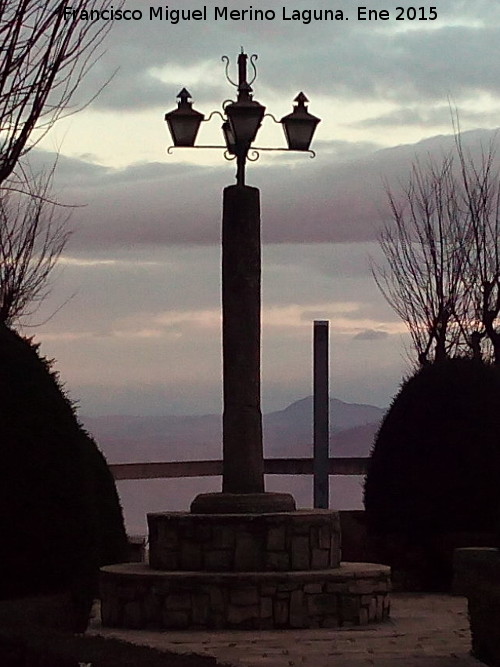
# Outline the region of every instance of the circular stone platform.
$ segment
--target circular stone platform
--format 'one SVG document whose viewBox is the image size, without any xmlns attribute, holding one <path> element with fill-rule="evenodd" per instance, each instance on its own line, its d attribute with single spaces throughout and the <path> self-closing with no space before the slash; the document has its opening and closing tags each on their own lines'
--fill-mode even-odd
<svg viewBox="0 0 500 667">
<path fill-rule="evenodd" d="M 294 571 L 321 570 L 338 567 L 340 563 L 340 520 L 338 511 L 313 509 L 291 512 L 255 514 L 195 514 L 183 512 L 148 513 L 149 539 L 149 563 L 152 568 L 174 571 L 239 572 Z"/>
<path fill-rule="evenodd" d="M 337 627 L 349 624 L 358 625 L 387 619 L 389 612 L 390 567 L 366 563 L 342 563 L 339 568 L 302 572 L 234 572 L 222 573 L 200 572 L 169 572 L 154 570 L 145 564 L 130 563 L 104 567 L 101 571 L 102 622 L 106 626 L 112 627 L 164 629 L 212 629 L 219 628 L 252 629 Z"/>
<path fill-rule="evenodd" d="M 192 502 L 190 508 L 191 513 L 198 514 L 216 514 L 247 513 L 261 514 L 266 513 L 289 512 L 296 510 L 296 504 L 292 495 L 288 493 L 269 492 L 240 494 L 221 492 L 199 494 Z"/>
</svg>

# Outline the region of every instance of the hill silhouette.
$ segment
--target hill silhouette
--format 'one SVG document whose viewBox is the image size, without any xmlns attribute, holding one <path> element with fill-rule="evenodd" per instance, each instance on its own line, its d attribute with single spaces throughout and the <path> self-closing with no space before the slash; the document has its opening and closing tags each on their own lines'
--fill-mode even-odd
<svg viewBox="0 0 500 667">
<path fill-rule="evenodd" d="M 218 413 L 199 416 L 143 416 L 117 415 L 94 417 L 82 417 L 85 426 L 96 438 L 106 455 L 110 463 L 199 459 L 218 459 L 221 455 L 222 421 Z M 313 397 L 307 397 L 291 404 L 282 410 L 263 415 L 264 439 L 266 457 L 310 456 L 313 437 Z M 332 455 L 347 456 L 367 456 L 373 443 L 373 437 L 386 410 L 371 405 L 348 403 L 332 397 L 330 401 L 330 444 Z"/>
</svg>

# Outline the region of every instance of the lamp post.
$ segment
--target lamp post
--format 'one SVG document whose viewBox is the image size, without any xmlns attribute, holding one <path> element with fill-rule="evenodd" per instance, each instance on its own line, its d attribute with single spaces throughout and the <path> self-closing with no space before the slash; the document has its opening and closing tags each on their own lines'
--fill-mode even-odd
<svg viewBox="0 0 500 667">
<path fill-rule="evenodd" d="M 236 185 L 225 187 L 223 197 L 222 244 L 223 445 L 223 474 L 222 493 L 201 494 L 195 498 L 191 506 L 191 513 L 270 512 L 295 510 L 295 502 L 290 494 L 265 493 L 264 484 L 262 420 L 260 404 L 261 296 L 261 258 L 259 189 L 245 185 L 245 169 L 250 150 L 257 155 L 260 150 L 288 150 L 312 152 L 309 147 L 319 119 L 306 110 L 307 99 L 302 92 L 296 97 L 293 112 L 281 119 L 288 147 L 284 149 L 256 148 L 252 146 L 265 114 L 265 107 L 253 99 L 252 84 L 256 76 L 254 61 L 256 56 L 249 58 L 255 74 L 250 84 L 247 79 L 248 55 L 242 52 L 238 55 L 238 83 L 233 83 L 227 73 L 229 59 L 225 56 L 227 78 L 237 89 L 237 100 L 224 103 L 222 116 L 225 146 L 196 146 L 208 148 L 224 148 L 226 157 L 237 161 Z M 178 96 L 178 108 L 164 115 L 175 147 L 195 147 L 196 136 L 205 116 L 193 109 L 189 92 L 183 87 Z"/>
</svg>

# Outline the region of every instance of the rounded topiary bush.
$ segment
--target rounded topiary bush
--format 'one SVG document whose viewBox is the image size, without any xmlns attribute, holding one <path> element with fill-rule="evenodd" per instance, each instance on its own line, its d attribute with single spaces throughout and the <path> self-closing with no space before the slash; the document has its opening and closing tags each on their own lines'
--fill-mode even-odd
<svg viewBox="0 0 500 667">
<path fill-rule="evenodd" d="M 395 567 L 420 569 L 422 587 L 447 588 L 451 578 L 451 551 L 453 546 L 469 546 L 455 542 L 477 541 L 479 534 L 487 541 L 498 531 L 500 499 L 500 368 L 468 359 L 453 359 L 423 367 L 403 384 L 384 419 L 375 440 L 364 488 L 364 498 L 368 530 L 379 545 L 379 556 Z"/>
<path fill-rule="evenodd" d="M 0 598 L 63 591 L 70 591 L 78 604 L 91 598 L 97 590 L 98 569 L 101 565 L 126 560 L 127 543 L 122 514 L 113 478 L 100 451 L 76 419 L 74 407 L 65 395 L 50 362 L 38 355 L 38 346 L 0 323 L 0 534 L 2 542 L 0 553 Z"/>
</svg>

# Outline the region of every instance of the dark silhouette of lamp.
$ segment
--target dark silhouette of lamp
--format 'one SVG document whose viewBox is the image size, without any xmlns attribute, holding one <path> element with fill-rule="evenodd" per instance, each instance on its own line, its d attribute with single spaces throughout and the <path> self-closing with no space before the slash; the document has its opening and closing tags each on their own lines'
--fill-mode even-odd
<svg viewBox="0 0 500 667">
<path fill-rule="evenodd" d="M 178 101 L 178 108 L 166 114 L 165 119 L 167 123 L 175 146 L 184 147 L 193 147 L 201 123 L 204 119 L 204 115 L 192 108 L 191 95 L 184 87 L 177 96 Z"/>
<path fill-rule="evenodd" d="M 252 84 L 256 76 L 254 61 L 258 56 L 253 56 L 249 59 L 255 74 L 251 81 L 247 81 L 247 54 L 241 52 L 238 57 L 238 82 L 233 82 L 227 72 L 229 60 L 225 55 L 222 59 L 226 61 L 226 77 L 237 89 L 237 101 L 226 101 L 223 106 L 223 114 L 217 111 L 211 113 L 207 121 L 215 114 L 219 114 L 223 120 L 222 129 L 226 146 L 195 146 L 196 138 L 201 122 L 205 120 L 204 115 L 193 109 L 190 94 L 184 87 L 178 95 L 178 108 L 165 114 L 165 118 L 175 147 L 216 148 L 225 148 L 228 160 L 236 158 L 237 166 L 236 180 L 239 185 L 245 185 L 245 168 L 247 159 L 253 161 L 257 159 L 260 151 L 277 151 L 281 150 L 307 152 L 314 156 L 314 152 L 309 150 L 319 119 L 308 112 L 306 105 L 308 99 L 302 92 L 297 95 L 292 113 L 282 118 L 280 122 L 284 130 L 288 148 L 265 148 L 252 146 L 264 117 L 270 117 L 278 123 L 272 114 L 265 114 L 266 107 L 253 99 Z M 251 148 L 252 158 L 247 157 Z"/>
<path fill-rule="evenodd" d="M 308 151 L 317 125 L 321 121 L 307 110 L 306 103 L 310 100 L 301 91 L 294 100 L 297 104 L 293 107 L 293 112 L 282 118 L 280 122 L 282 123 L 286 138 L 289 150 L 302 151 Z"/>
</svg>

